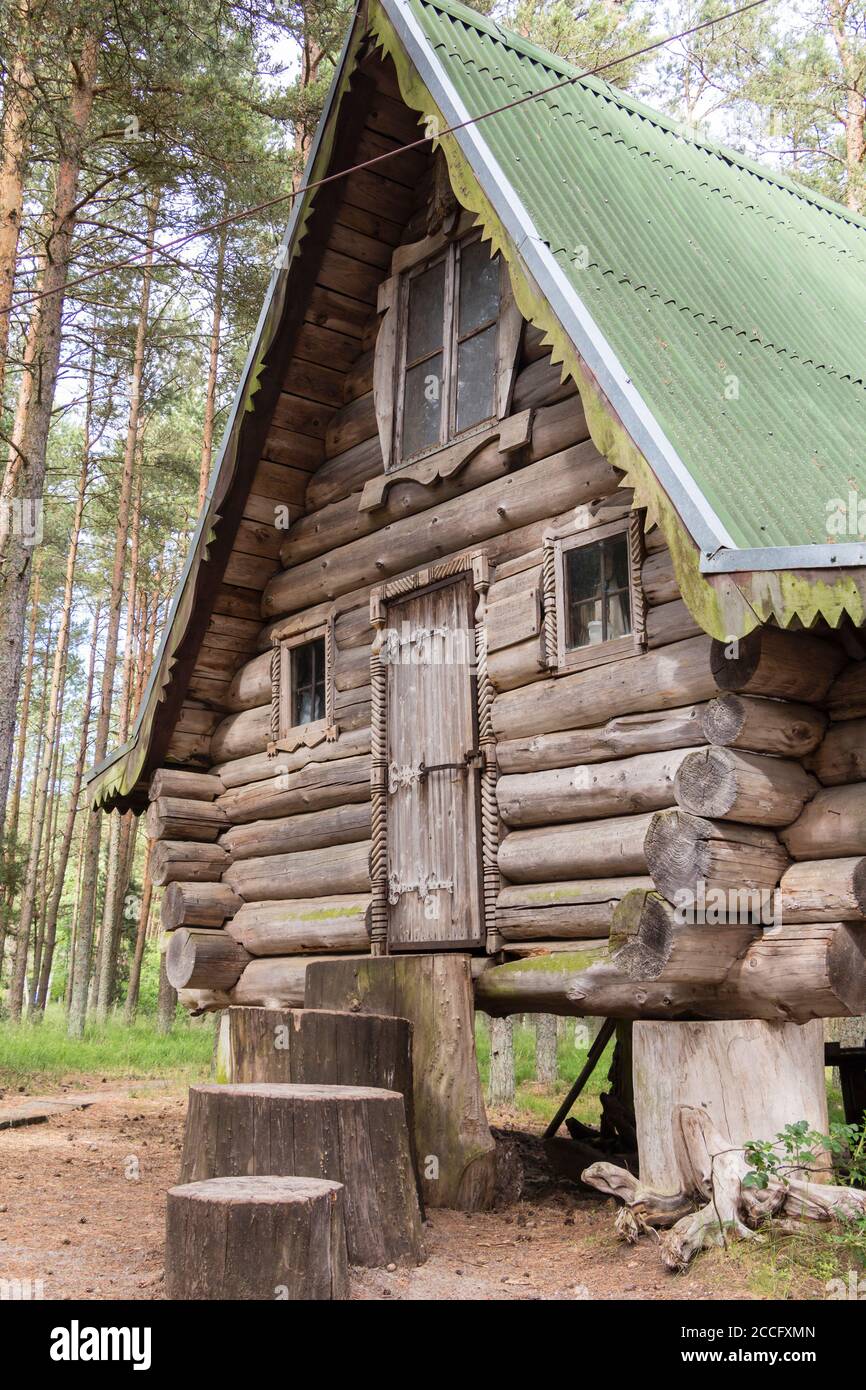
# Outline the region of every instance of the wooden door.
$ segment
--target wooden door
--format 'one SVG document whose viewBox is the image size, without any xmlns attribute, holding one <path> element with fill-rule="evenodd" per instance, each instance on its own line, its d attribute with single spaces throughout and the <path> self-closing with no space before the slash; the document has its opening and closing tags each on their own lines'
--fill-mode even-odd
<svg viewBox="0 0 866 1390">
<path fill-rule="evenodd" d="M 389 604 L 387 627 L 387 684 L 389 949 L 474 946 L 483 942 L 480 793 L 474 665 L 474 591 L 469 577 L 461 576 Z"/>
</svg>

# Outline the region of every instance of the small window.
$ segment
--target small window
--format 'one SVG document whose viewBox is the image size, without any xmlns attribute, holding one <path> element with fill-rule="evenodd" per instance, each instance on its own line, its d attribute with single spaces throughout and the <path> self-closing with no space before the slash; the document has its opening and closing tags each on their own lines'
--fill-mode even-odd
<svg viewBox="0 0 866 1390">
<path fill-rule="evenodd" d="M 302 741 L 309 742 L 310 736 L 318 730 L 325 731 L 333 722 L 328 627 L 278 642 L 278 657 L 272 670 L 272 699 L 275 734 L 281 745 L 293 747 Z"/>
<path fill-rule="evenodd" d="M 628 541 L 625 532 L 610 538 L 568 549 L 564 555 L 565 616 L 566 620 L 565 645 L 569 651 L 605 643 L 629 635 L 631 631 L 631 599 L 629 577 Z"/>
<path fill-rule="evenodd" d="M 550 576 L 547 588 L 556 598 L 544 607 L 548 664 L 561 671 L 577 669 L 643 650 L 643 597 L 640 587 L 639 566 L 634 559 L 642 544 L 638 517 L 632 519 L 579 531 L 553 533 L 545 539 L 545 566 Z"/>
<path fill-rule="evenodd" d="M 430 452 L 496 418 L 497 341 L 500 309 L 500 256 L 490 257 L 488 247 L 477 238 L 451 244 L 439 257 L 406 273 L 404 297 L 404 325 L 398 393 L 397 440 L 393 463 L 398 466 Z"/>
<path fill-rule="evenodd" d="M 293 727 L 306 725 L 325 718 L 325 637 L 320 637 L 291 649 L 291 716 Z"/>
</svg>

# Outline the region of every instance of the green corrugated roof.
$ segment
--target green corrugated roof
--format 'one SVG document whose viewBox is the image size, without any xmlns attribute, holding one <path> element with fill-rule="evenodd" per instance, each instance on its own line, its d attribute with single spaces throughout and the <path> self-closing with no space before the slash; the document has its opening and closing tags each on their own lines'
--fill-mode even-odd
<svg viewBox="0 0 866 1390">
<path fill-rule="evenodd" d="M 797 546 L 837 540 L 826 532 L 827 503 L 864 479 L 863 444 L 866 437 L 866 223 L 842 208 L 726 150 L 687 137 L 675 123 L 592 77 L 480 122 L 477 128 L 568 282 L 582 301 L 697 486 L 739 547 Z M 471 116 L 540 89 L 577 70 L 459 4 L 406 0 L 448 80 Z"/>
</svg>

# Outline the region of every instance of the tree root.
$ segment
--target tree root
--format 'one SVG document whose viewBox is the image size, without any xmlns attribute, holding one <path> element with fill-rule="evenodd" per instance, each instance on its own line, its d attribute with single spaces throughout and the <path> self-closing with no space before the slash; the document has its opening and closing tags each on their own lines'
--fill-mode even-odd
<svg viewBox="0 0 866 1390">
<path fill-rule="evenodd" d="M 713 1246 L 726 1247 L 731 1240 L 756 1240 L 762 1223 L 776 1219 L 785 1228 L 815 1220 L 824 1222 L 866 1216 L 866 1191 L 815 1183 L 793 1176 L 785 1183 L 771 1176 L 768 1189 L 743 1188 L 743 1180 L 748 1172 L 744 1149 L 734 1147 L 715 1130 L 707 1113 L 697 1107 L 681 1106 L 673 1115 L 677 1167 L 683 1185 L 677 1194 L 660 1194 L 644 1187 L 633 1175 L 608 1163 L 593 1163 L 582 1173 L 582 1181 L 624 1203 L 615 1223 L 618 1235 L 632 1244 L 643 1234 L 660 1228 L 666 1231 L 659 1239 L 660 1259 L 670 1271 L 683 1271 L 700 1250 Z"/>
</svg>

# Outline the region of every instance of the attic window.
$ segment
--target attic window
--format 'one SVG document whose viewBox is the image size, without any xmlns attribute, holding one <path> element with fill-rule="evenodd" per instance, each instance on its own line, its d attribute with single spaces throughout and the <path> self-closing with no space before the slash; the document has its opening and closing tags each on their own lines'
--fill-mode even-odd
<svg viewBox="0 0 866 1390">
<path fill-rule="evenodd" d="M 272 669 L 272 738 L 274 746 L 290 750 L 302 743 L 312 743 L 328 736 L 333 722 L 332 699 L 332 634 L 326 625 L 277 642 Z"/>
<path fill-rule="evenodd" d="M 501 267 L 499 254 L 491 259 L 488 248 L 477 236 L 452 243 L 433 258 L 414 267 L 404 275 L 401 322 L 403 326 L 397 396 L 395 465 L 403 465 L 493 421 L 497 415 L 497 379 Z"/>
<path fill-rule="evenodd" d="M 545 538 L 545 620 L 548 663 L 557 671 L 567 671 L 603 663 L 644 649 L 643 596 L 640 586 L 639 558 L 641 534 L 637 516 L 617 522 L 580 529 L 565 528 Z"/>
</svg>

